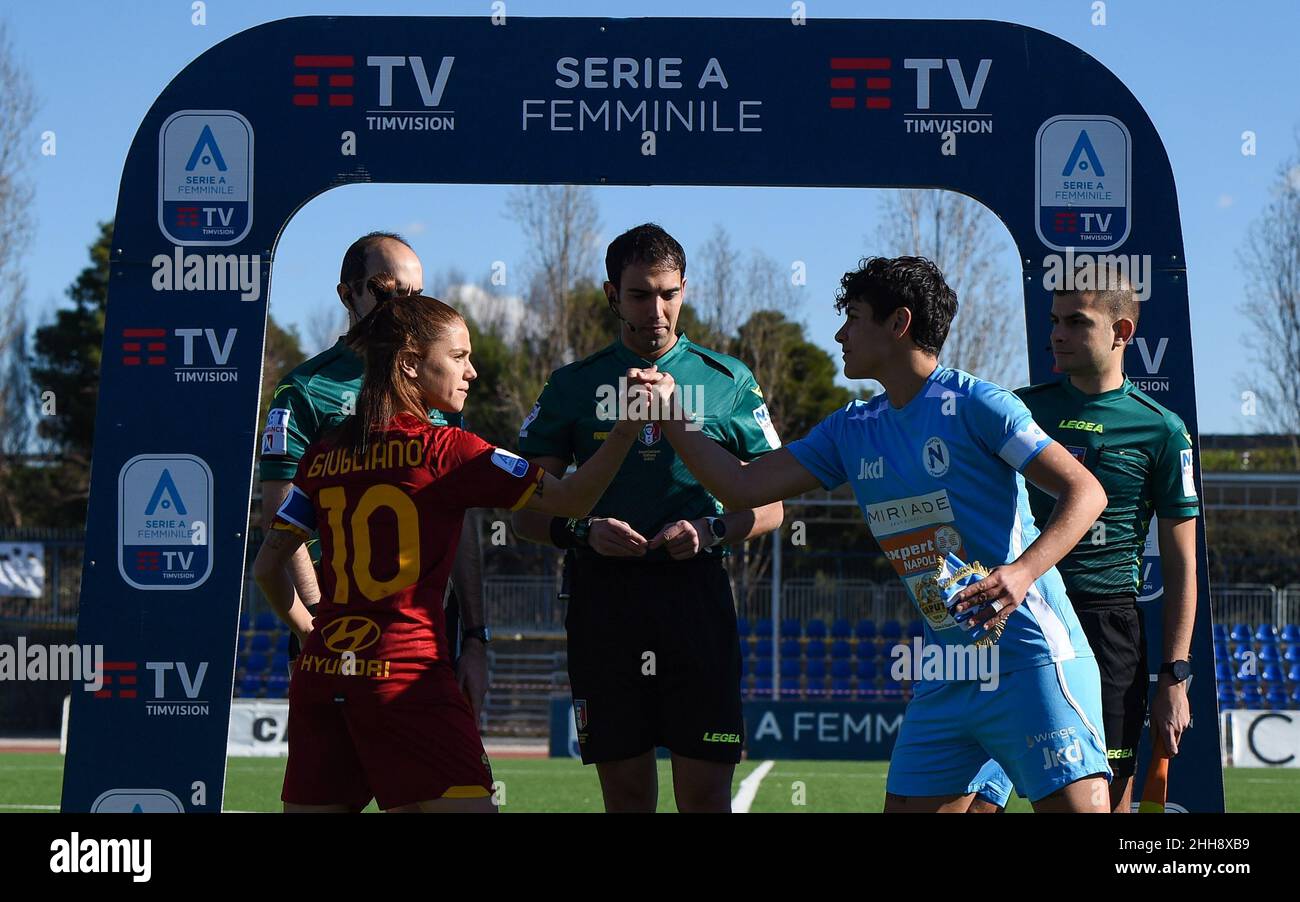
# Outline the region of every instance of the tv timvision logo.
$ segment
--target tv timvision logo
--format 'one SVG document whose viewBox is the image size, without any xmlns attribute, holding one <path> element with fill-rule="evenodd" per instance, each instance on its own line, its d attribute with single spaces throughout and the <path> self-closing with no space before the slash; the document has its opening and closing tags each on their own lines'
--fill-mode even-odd
<svg viewBox="0 0 1300 902">
<path fill-rule="evenodd" d="M 455 110 L 443 109 L 443 99 L 455 60 L 455 56 L 443 56 L 432 72 L 422 56 L 388 55 L 366 55 L 364 73 L 358 73 L 357 57 L 347 54 L 296 54 L 294 58 L 292 105 L 300 108 L 326 110 L 352 109 L 357 103 L 357 79 L 363 75 L 366 88 L 364 118 L 368 131 L 453 132 L 455 125 Z"/>
</svg>

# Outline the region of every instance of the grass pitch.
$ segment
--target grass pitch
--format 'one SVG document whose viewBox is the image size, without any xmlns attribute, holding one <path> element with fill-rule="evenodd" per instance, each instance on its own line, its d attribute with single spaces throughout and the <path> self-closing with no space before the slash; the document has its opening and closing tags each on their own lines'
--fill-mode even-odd
<svg viewBox="0 0 1300 902">
<path fill-rule="evenodd" d="M 755 813 L 880 812 L 883 806 L 887 762 L 826 761 L 777 761 L 759 785 L 750 810 Z M 502 813 L 599 812 L 602 808 L 596 772 L 571 759 L 520 759 L 494 758 L 493 774 L 503 785 L 500 795 Z M 54 753 L 32 754 L 0 754 L 0 813 L 57 811 L 64 758 Z M 1300 770 L 1226 769 L 1224 779 L 1228 812 L 1300 812 Z M 282 758 L 232 758 L 227 761 L 225 811 L 274 812 L 280 809 L 279 795 L 286 761 Z M 669 762 L 660 760 L 660 812 L 674 811 Z M 761 762 L 744 761 L 738 766 L 732 796 Z M 1030 812 L 1028 802 L 1013 795 L 1009 808 L 1011 812 Z"/>
</svg>

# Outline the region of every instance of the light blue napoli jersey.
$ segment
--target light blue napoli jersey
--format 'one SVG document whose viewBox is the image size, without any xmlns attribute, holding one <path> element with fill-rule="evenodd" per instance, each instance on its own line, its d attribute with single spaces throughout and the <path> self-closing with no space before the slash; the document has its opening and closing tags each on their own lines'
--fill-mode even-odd
<svg viewBox="0 0 1300 902">
<path fill-rule="evenodd" d="M 938 366 L 915 397 L 899 410 L 892 407 L 886 394 L 851 403 L 822 421 L 803 439 L 789 444 L 789 450 L 828 490 L 850 481 L 870 529 L 923 615 L 926 642 L 967 645 L 968 634 L 949 614 L 933 581 L 939 562 L 949 551 L 968 563 L 980 563 L 989 570 L 1017 559 L 1039 534 L 1031 513 L 1023 470 L 1052 440 L 1036 424 L 1024 404 L 1010 391 L 959 370 Z M 1092 655 L 1055 567 L 1032 584 L 1022 605 L 1011 614 L 997 646 L 1000 672 Z"/>
</svg>

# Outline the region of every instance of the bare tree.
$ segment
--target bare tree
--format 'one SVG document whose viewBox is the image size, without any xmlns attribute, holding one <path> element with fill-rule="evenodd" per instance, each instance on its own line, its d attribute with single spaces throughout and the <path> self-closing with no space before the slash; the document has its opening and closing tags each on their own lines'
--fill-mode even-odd
<svg viewBox="0 0 1300 902">
<path fill-rule="evenodd" d="M 542 379 L 553 369 L 575 359 L 570 336 L 571 295 L 581 282 L 592 278 L 599 255 L 598 241 L 599 215 L 592 191 L 585 186 L 550 185 L 520 187 L 507 200 L 507 214 L 520 225 L 531 249 L 531 256 L 526 267 L 528 289 L 525 294 L 536 323 L 542 326 L 543 359 L 537 361 Z"/>
<path fill-rule="evenodd" d="M 716 224 L 709 238 L 695 255 L 699 261 L 695 269 L 697 276 L 688 279 L 687 299 L 704 325 L 717 334 L 729 337 L 734 336 L 745 316 L 746 298 L 744 294 L 742 256 L 733 244 L 724 225 Z"/>
<path fill-rule="evenodd" d="M 1027 359 L 1023 342 L 1019 341 L 1021 323 L 1019 295 L 999 267 L 999 259 L 1014 258 L 1015 248 L 999 233 L 995 216 L 975 201 L 947 190 L 891 190 L 883 202 L 877 238 L 885 254 L 925 256 L 938 266 L 958 297 L 959 310 L 941 355 L 945 364 L 1012 388 L 1027 382 Z"/>
<path fill-rule="evenodd" d="M 0 128 L 0 364 L 5 368 L 5 378 L 0 390 L 0 522 L 18 523 L 20 515 L 10 489 L 15 461 L 26 449 L 31 434 L 29 380 L 23 377 L 26 371 L 26 320 L 22 310 L 27 296 L 22 262 L 32 225 L 32 187 L 26 176 L 27 162 L 34 149 L 28 140 L 28 130 L 35 111 L 35 97 L 28 74 L 20 67 L 10 42 L 6 24 L 0 23 Z"/>
<path fill-rule="evenodd" d="M 1247 240 L 1238 257 L 1246 278 L 1246 299 L 1239 308 L 1252 325 L 1245 343 L 1253 350 L 1256 363 L 1248 387 L 1254 394 L 1258 431 L 1290 434 L 1296 450 L 1296 434 L 1300 432 L 1300 384 L 1294 377 L 1300 366 L 1300 133 L 1297 134 L 1297 154 L 1282 164 L 1272 191 L 1272 200 L 1248 229 Z"/>
<path fill-rule="evenodd" d="M 313 355 L 318 354 L 333 346 L 341 335 L 348 331 L 348 317 L 345 309 L 340 305 L 316 306 L 309 316 L 306 325 L 306 342 L 308 349 Z"/>
</svg>

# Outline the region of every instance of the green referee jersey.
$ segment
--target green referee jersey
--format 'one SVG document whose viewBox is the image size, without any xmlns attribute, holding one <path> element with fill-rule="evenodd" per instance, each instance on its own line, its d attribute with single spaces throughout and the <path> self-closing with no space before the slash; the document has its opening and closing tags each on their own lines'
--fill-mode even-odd
<svg viewBox="0 0 1300 902">
<path fill-rule="evenodd" d="M 261 481 L 293 480 L 298 464 L 308 445 L 326 432 L 340 425 L 354 411 L 364 375 L 364 361 L 341 338 L 334 346 L 301 364 L 284 377 L 275 389 L 261 443 L 259 477 Z M 430 409 L 429 414 L 434 425 L 461 425 L 461 416 Z"/>
<path fill-rule="evenodd" d="M 655 361 L 647 361 L 618 341 L 590 356 L 553 372 L 538 400 L 521 425 L 519 451 L 527 457 L 550 456 L 581 465 L 598 450 L 617 416 L 597 406 L 618 394 L 619 380 L 629 368 L 654 366 L 672 375 L 682 393 L 683 405 L 697 414 L 702 431 L 742 461 L 751 461 L 782 444 L 771 421 L 761 390 L 748 367 L 736 358 L 699 347 L 682 334 L 669 352 Z M 649 540 L 668 522 L 721 514 L 722 506 L 688 471 L 657 424 L 645 425 L 610 486 L 592 511 L 592 516 L 620 519 Z"/>
<path fill-rule="evenodd" d="M 1126 378 L 1122 387 L 1095 395 L 1085 395 L 1066 379 L 1016 390 L 1040 427 L 1061 444 L 1099 480 L 1109 499 L 1099 521 L 1104 529 L 1091 528 L 1071 553 L 1057 565 L 1072 601 L 1136 594 L 1141 586 L 1140 565 L 1152 517 L 1184 518 L 1199 515 L 1199 503 L 1194 486 L 1192 441 L 1181 419 L 1139 390 Z M 1029 487 L 1031 509 L 1040 528 L 1046 523 L 1056 501 L 1033 485 Z"/>
</svg>

